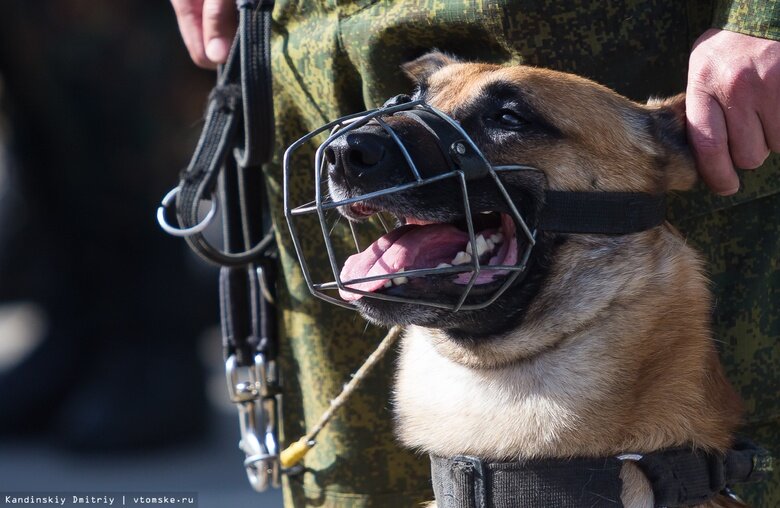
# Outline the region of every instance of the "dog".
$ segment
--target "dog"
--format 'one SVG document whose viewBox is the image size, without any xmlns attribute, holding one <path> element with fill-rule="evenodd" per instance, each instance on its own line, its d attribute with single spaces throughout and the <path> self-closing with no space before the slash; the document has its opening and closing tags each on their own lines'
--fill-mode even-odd
<svg viewBox="0 0 780 508">
<path fill-rule="evenodd" d="M 383 325 L 405 325 L 393 400 L 398 437 L 405 446 L 443 458 L 462 455 L 493 461 L 580 457 L 611 457 L 628 452 L 641 454 L 680 446 L 721 453 L 730 448 L 742 414 L 741 402 L 722 372 L 710 328 L 711 297 L 702 260 L 671 225 L 665 223 L 643 231 L 625 235 L 538 233 L 527 264 L 527 272 L 485 309 L 457 311 L 341 293 L 370 321 Z M 414 95 L 456 120 L 493 165 L 524 164 L 539 170 L 501 176 L 512 198 L 531 223 L 542 207 L 543 187 L 558 191 L 663 193 L 691 189 L 697 178 L 694 162 L 686 143 L 684 96 L 638 104 L 605 87 L 581 77 L 539 68 L 462 62 L 436 50 L 402 66 L 417 86 Z M 409 178 L 401 153 L 382 140 L 382 126 L 367 124 L 326 149 L 330 194 L 340 199 L 365 194 Z M 342 215 L 355 222 L 379 212 L 390 212 L 416 232 L 413 240 L 425 250 L 427 238 L 447 227 L 464 227 L 457 183 L 444 181 L 339 207 Z M 413 298 L 434 295 L 442 301 L 456 302 L 464 285 L 452 275 L 413 278 L 397 277 L 394 283 L 374 284 L 369 291 Z M 415 121 L 395 115 L 386 119 L 428 175 L 444 170 L 445 160 Z M 508 213 L 494 188 L 476 179 L 467 190 L 477 230 L 493 219 L 492 228 L 511 236 L 518 225 L 503 226 Z M 655 502 L 649 480 L 634 463 L 625 460 L 620 469 L 622 505 L 629 507 L 653 507 Z M 493 291 L 500 280 L 475 283 L 466 302 Z M 744 506 L 720 494 L 699 506 L 716 507 Z M 353 275 L 360 271 L 358 259 L 341 274 Z"/>
</svg>

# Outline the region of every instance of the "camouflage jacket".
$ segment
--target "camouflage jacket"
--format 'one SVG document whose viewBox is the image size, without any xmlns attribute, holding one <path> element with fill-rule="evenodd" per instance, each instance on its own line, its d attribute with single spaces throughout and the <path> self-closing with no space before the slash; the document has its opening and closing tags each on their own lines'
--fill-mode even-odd
<svg viewBox="0 0 780 508">
<path fill-rule="evenodd" d="M 272 46 L 278 154 L 304 134 L 336 118 L 380 105 L 388 98 L 411 90 L 411 84 L 400 72 L 399 65 L 435 47 L 469 60 L 537 65 L 575 73 L 594 79 L 637 101 L 653 95 L 672 95 L 685 90 L 688 57 L 693 40 L 712 26 L 780 40 L 780 0 L 628 0 L 607 2 L 522 0 L 276 0 Z M 691 217 L 689 240 L 707 253 L 719 290 L 728 291 L 726 282 L 738 280 L 732 299 L 719 294 L 723 315 L 732 316 L 714 332 L 726 348 L 724 358 L 738 358 L 728 370 L 747 402 L 750 421 L 764 421 L 777 415 L 776 395 L 780 370 L 772 336 L 779 322 L 764 285 L 755 300 L 746 298 L 778 260 L 776 245 L 762 254 L 766 262 L 750 267 L 754 259 L 731 263 L 763 234 L 771 247 L 777 238 L 772 221 L 758 222 L 769 211 L 730 206 L 739 203 L 757 202 L 780 191 L 780 159 L 775 155 L 758 171 L 742 172 L 743 190 L 732 198 L 719 198 L 703 188 L 683 195 L 673 205 L 673 215 L 679 224 Z M 393 358 L 388 358 L 320 436 L 320 443 L 306 456 L 307 475 L 289 479 L 286 500 L 298 506 L 379 507 L 411 506 L 431 496 L 427 460 L 401 450 L 394 444 L 389 400 Z M 278 232 L 283 277 L 280 283 L 284 336 L 282 358 L 285 381 L 284 422 L 285 441 L 296 440 L 314 423 L 344 382 L 374 348 L 384 331 L 366 325 L 356 314 L 316 300 L 307 291 L 282 215 L 280 159 L 265 168 L 272 213 Z M 754 226 L 748 234 L 743 222 L 713 216 L 720 210 L 741 208 Z M 311 178 L 311 151 L 297 156 L 302 178 Z M 757 307 L 767 309 L 759 327 L 746 326 Z M 327 271 L 327 257 L 313 245 L 305 246 Z M 301 226 L 302 236 L 320 236 L 318 223 Z M 334 241 L 350 238 L 343 224 L 332 231 Z M 306 187 L 295 177 L 290 181 L 293 195 Z M 753 276 L 741 279 L 747 262 Z"/>
</svg>

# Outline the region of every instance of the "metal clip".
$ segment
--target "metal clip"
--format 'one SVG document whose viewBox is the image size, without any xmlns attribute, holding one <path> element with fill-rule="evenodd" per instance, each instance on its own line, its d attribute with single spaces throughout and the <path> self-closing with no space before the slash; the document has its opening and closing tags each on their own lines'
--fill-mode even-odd
<svg viewBox="0 0 780 508">
<path fill-rule="evenodd" d="M 249 481 L 253 488 L 259 492 L 265 491 L 269 485 L 278 488 L 280 484 L 279 444 L 277 434 L 277 394 L 274 388 L 276 381 L 276 373 L 275 362 L 267 361 L 262 352 L 255 355 L 253 365 L 242 367 L 238 366 L 235 355 L 229 356 L 226 361 L 226 374 L 229 394 L 232 401 L 236 403 L 238 407 L 241 439 L 238 446 L 246 455 L 244 463 Z"/>
</svg>

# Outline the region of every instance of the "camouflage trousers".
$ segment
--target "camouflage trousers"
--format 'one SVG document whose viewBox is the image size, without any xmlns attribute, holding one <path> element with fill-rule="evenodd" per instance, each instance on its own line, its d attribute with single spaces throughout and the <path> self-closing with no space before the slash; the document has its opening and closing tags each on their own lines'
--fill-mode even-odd
<svg viewBox="0 0 780 508">
<path fill-rule="evenodd" d="M 277 1 L 272 46 L 278 153 L 305 133 L 339 116 L 377 106 L 395 94 L 411 90 L 397 66 L 434 47 L 467 59 L 539 65 L 585 75 L 640 101 L 653 94 L 668 95 L 684 90 L 690 40 L 707 27 L 712 6 L 707 2 L 649 1 L 602 2 L 523 2 L 510 0 L 381 2 L 374 0 Z M 777 402 L 780 350 L 775 343 L 780 332 L 777 303 L 780 238 L 775 218 L 780 217 L 780 164 L 775 157 L 763 168 L 745 176 L 744 189 L 736 198 L 719 199 L 702 190 L 678 198 L 673 208 L 676 223 L 709 260 L 717 302 L 715 325 L 729 375 L 748 403 L 748 433 L 780 451 Z M 405 507 L 431 498 L 428 459 L 399 448 L 393 439 L 389 397 L 394 358 L 387 358 L 324 431 L 317 446 L 306 456 L 307 473 L 285 480 L 285 499 L 287 506 L 365 507 Z M 282 215 L 280 167 L 278 161 L 264 169 L 281 252 L 284 401 L 284 440 L 289 443 L 304 434 L 385 333 L 365 324 L 358 315 L 314 299 L 307 291 Z M 743 491 L 756 507 L 780 504 L 780 485 L 776 476 L 772 483 Z M 302 236 L 320 234 L 317 223 L 300 226 Z M 295 162 L 307 169 L 313 146 Z M 304 186 L 295 178 L 290 182 L 294 192 Z M 334 231 L 334 237 L 349 235 L 346 228 Z M 320 252 L 323 270 L 328 259 Z M 309 168 L 299 178 L 311 178 Z"/>
</svg>

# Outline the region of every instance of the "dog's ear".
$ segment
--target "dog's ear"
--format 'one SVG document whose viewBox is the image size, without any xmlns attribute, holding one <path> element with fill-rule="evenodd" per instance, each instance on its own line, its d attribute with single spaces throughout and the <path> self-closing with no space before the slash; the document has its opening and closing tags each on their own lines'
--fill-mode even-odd
<svg viewBox="0 0 780 508">
<path fill-rule="evenodd" d="M 433 73 L 447 65 L 458 62 L 458 60 L 452 56 L 444 53 L 438 50 L 433 50 L 409 62 L 402 64 L 401 68 L 408 77 L 419 84 L 424 84 Z"/>
<path fill-rule="evenodd" d="M 661 147 L 665 174 L 665 190 L 689 190 L 697 180 L 697 173 L 694 159 L 688 144 L 686 130 L 685 93 L 680 94 L 666 99 L 652 98 L 647 103 L 650 113 L 652 134 Z"/>
</svg>

